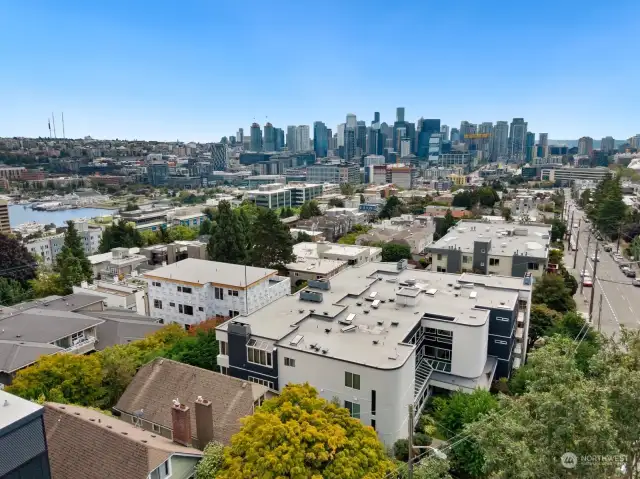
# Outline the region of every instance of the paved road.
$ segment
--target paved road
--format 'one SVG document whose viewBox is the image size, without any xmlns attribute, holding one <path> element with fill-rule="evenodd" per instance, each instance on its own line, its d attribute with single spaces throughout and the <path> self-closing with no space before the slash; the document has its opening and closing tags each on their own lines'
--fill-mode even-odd
<svg viewBox="0 0 640 479">
<path fill-rule="evenodd" d="M 598 323 L 598 313 L 601 294 L 602 302 L 601 326 L 603 333 L 610 334 L 619 332 L 621 324 L 628 328 L 638 328 L 640 324 L 640 288 L 631 285 L 631 279 L 626 277 L 621 271 L 618 265 L 613 259 L 610 253 L 606 253 L 602 248 L 605 243 L 601 243 L 599 251 L 599 259 L 594 286 L 595 290 L 593 311 L 594 325 Z M 571 258 L 565 257 L 565 263 L 578 279 L 585 264 L 585 255 L 589 238 L 589 224 L 584 223 L 584 213 L 576 209 L 574 216 L 574 224 L 582 219 L 579 238 L 576 269 L 572 269 L 574 252 L 566 252 L 572 254 Z M 588 311 L 588 303 L 591 293 L 591 288 L 585 287 L 580 298 L 580 288 L 577 294 L 578 309 L 582 311 Z M 589 244 L 586 268 L 593 278 L 594 267 L 592 259 L 595 248 L 595 238 L 592 234 Z M 575 228 L 572 235 L 575 239 Z"/>
</svg>

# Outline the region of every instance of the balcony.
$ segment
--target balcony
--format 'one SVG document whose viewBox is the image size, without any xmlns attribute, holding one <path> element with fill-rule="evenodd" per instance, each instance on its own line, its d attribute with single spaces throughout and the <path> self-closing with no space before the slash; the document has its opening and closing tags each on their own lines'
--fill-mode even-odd
<svg viewBox="0 0 640 479">
<path fill-rule="evenodd" d="M 95 350 L 95 344 L 97 340 L 95 337 L 90 336 L 86 338 L 76 342 L 72 346 L 60 351 L 66 353 L 81 354 L 85 354 L 91 351 Z"/>
</svg>

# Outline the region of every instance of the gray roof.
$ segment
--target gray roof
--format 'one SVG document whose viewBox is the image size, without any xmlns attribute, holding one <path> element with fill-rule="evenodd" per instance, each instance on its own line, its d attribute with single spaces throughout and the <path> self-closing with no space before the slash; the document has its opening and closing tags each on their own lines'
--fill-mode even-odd
<svg viewBox="0 0 640 479">
<path fill-rule="evenodd" d="M 155 278 L 161 278 L 202 284 L 211 283 L 222 284 L 232 286 L 243 287 L 264 279 L 278 272 L 272 269 L 259 268 L 228 263 L 210 261 L 192 258 L 188 258 L 183 260 L 161 268 L 157 269 L 145 274 L 146 277 Z"/>
<path fill-rule="evenodd" d="M 479 285 L 455 288 L 462 275 L 407 269 L 398 271 L 395 263 L 369 263 L 347 269 L 330 279 L 330 290 L 306 288 L 302 290 L 323 293 L 322 303 L 300 300 L 300 292 L 280 299 L 247 316 L 235 317 L 217 328 L 225 332 L 231 322 L 249 324 L 252 336 L 273 340 L 279 348 L 296 348 L 312 354 L 323 354 L 308 347 L 313 344 L 329 349 L 329 354 L 335 358 L 372 367 L 393 369 L 399 367 L 411 355 L 414 345 L 403 343 L 410 331 L 418 324 L 425 313 L 444 316 L 451 322 L 471 326 L 483 325 L 489 318 L 489 312 L 485 308 L 512 310 L 516 307 L 519 294 L 517 288 L 503 290 L 497 283 L 494 287 Z M 416 297 L 416 306 L 402 306 L 397 303 L 397 294 L 405 294 Z M 357 326 L 354 332 L 341 333 L 342 322 L 351 313 L 355 314 L 352 324 Z M 378 294 L 375 299 L 384 300 L 377 309 L 371 307 L 372 302 L 367 300 L 374 291 Z M 485 276 L 465 274 L 465 281 L 473 283 L 475 278 L 483 280 Z M 296 347 L 290 342 L 297 334 L 305 337 Z M 415 287 L 406 287 L 407 281 L 415 280 Z M 428 290 L 436 290 L 434 294 L 427 294 Z M 375 346 L 372 340 L 379 340 Z M 523 285 L 522 289 L 531 288 Z"/>
<path fill-rule="evenodd" d="M 32 414 L 43 410 L 43 407 L 33 402 L 23 399 L 19 397 L 0 390 L 0 407 L 2 407 L 2 414 L 0 414 L 0 431 L 11 424 L 24 418 L 28 417 Z"/>
<path fill-rule="evenodd" d="M 0 318 L 0 371 L 12 372 L 33 363 L 42 355 L 55 353 L 63 349 L 49 343 L 103 323 L 104 320 L 66 311 L 45 310 L 38 308 L 32 308 L 27 310 Z"/>
<path fill-rule="evenodd" d="M 141 339 L 163 327 L 164 325 L 158 322 L 158 318 L 153 318 L 122 309 L 116 309 L 99 312 L 90 312 L 86 315 L 104 320 L 104 322 L 97 327 L 97 333 L 99 340 L 95 348 L 99 350 L 118 344 L 126 344 L 134 340 Z"/>
<path fill-rule="evenodd" d="M 534 225 L 530 224 L 494 223 L 471 221 L 461 221 L 443 237 L 429 246 L 429 250 L 442 250 L 453 249 L 460 250 L 464 253 L 473 253 L 475 241 L 490 241 L 491 245 L 488 254 L 492 256 L 530 256 L 536 258 L 547 258 L 550 239 L 551 226 L 538 224 Z"/>
<path fill-rule="evenodd" d="M 74 293 L 64 296 L 52 296 L 22 303 L 17 304 L 11 307 L 14 311 L 24 311 L 36 308 L 40 308 L 48 310 L 65 311 L 76 311 L 89 305 L 102 301 L 103 297 L 97 295 L 82 293 Z M 2 314 L 6 312 L 9 308 L 3 308 Z"/>
</svg>

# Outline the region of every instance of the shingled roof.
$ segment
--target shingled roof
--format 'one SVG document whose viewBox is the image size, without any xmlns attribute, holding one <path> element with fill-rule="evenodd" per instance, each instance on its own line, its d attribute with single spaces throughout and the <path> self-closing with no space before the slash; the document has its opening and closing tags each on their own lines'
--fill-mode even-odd
<svg viewBox="0 0 640 479">
<path fill-rule="evenodd" d="M 198 459 L 203 455 L 199 450 L 179 445 L 168 439 L 141 429 L 116 418 L 97 411 L 78 406 L 53 403 L 45 403 L 44 419 L 50 464 L 53 479 L 93 479 L 116 478 L 145 479 L 154 470 L 172 455 L 177 454 Z"/>
<path fill-rule="evenodd" d="M 144 365 L 137 373 L 116 405 L 116 410 L 133 415 L 134 411 L 144 410 L 144 420 L 172 429 L 172 419 L 170 405 L 173 399 L 179 399 L 180 403 L 185 404 L 193 410 L 196 399 L 200 396 L 212 402 L 213 430 L 213 439 L 228 445 L 232 435 L 240 430 L 240 418 L 253 414 L 254 402 L 269 391 L 267 387 L 168 359 L 158 358 Z M 191 430 L 194 438 L 197 430 L 195 414 L 191 414 Z"/>
</svg>

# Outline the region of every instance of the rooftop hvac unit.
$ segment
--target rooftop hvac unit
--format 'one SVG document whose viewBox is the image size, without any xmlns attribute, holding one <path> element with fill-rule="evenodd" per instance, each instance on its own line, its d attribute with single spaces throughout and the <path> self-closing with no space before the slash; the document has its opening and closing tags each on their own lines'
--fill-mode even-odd
<svg viewBox="0 0 640 479">
<path fill-rule="evenodd" d="M 302 341 L 303 337 L 303 335 L 297 335 L 290 341 L 290 345 L 296 346 Z"/>
<path fill-rule="evenodd" d="M 320 303 L 323 301 L 323 294 L 319 292 L 304 290 L 300 292 L 300 300 L 313 302 Z"/>
<path fill-rule="evenodd" d="M 319 279 L 315 280 L 309 280 L 308 283 L 308 287 L 311 288 L 325 290 L 330 290 L 330 284 L 329 280 L 325 279 Z"/>
<path fill-rule="evenodd" d="M 348 325 L 350 326 L 346 326 L 342 328 L 341 327 L 341 332 L 345 333 L 348 332 L 352 332 L 356 330 L 357 326 L 355 325 Z"/>
<path fill-rule="evenodd" d="M 353 320 L 355 319 L 356 315 L 355 313 L 349 313 L 346 318 L 339 320 L 338 322 L 342 324 L 348 325 L 352 324 Z"/>
</svg>

